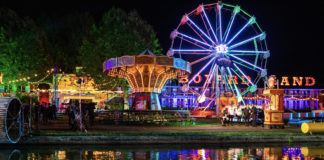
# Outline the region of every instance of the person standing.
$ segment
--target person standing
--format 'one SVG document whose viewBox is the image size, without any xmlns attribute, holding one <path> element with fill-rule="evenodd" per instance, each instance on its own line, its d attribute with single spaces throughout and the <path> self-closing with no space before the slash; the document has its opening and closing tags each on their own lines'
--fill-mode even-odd
<svg viewBox="0 0 324 160">
<path fill-rule="evenodd" d="M 40 104 L 38 103 L 40 102 L 37 102 L 34 108 L 34 119 L 36 127 L 36 130 L 39 130 L 39 119 L 41 108 Z"/>
<path fill-rule="evenodd" d="M 57 120 L 57 109 L 55 103 L 55 101 L 52 105 L 51 110 L 52 108 L 52 114 L 53 120 Z"/>
<path fill-rule="evenodd" d="M 253 103 L 251 110 L 252 125 L 254 127 L 256 127 L 256 122 L 257 114 L 257 110 L 254 104 Z"/>
<path fill-rule="evenodd" d="M 221 119 L 222 126 L 226 126 L 228 115 L 227 109 L 228 108 L 224 107 L 222 113 L 222 121 Z"/>
<path fill-rule="evenodd" d="M 246 106 L 243 113 L 244 113 L 244 117 L 245 125 L 248 126 L 249 124 L 250 113 L 249 110 L 249 105 L 246 105 Z"/>
<path fill-rule="evenodd" d="M 89 122 L 91 126 L 94 124 L 94 114 L 95 104 L 93 103 L 89 103 L 88 108 L 88 110 Z"/>
<path fill-rule="evenodd" d="M 237 121 L 239 124 L 240 126 L 241 124 L 242 114 L 242 110 L 241 106 L 238 105 L 236 109 L 236 113 Z"/>
<path fill-rule="evenodd" d="M 228 109 L 229 119 L 229 125 L 230 123 L 233 127 L 233 119 L 235 115 L 235 107 L 233 103 L 232 102 Z"/>
<path fill-rule="evenodd" d="M 260 119 L 262 126 L 263 128 L 264 126 L 264 111 L 261 107 L 258 112 L 258 119 Z"/>
</svg>

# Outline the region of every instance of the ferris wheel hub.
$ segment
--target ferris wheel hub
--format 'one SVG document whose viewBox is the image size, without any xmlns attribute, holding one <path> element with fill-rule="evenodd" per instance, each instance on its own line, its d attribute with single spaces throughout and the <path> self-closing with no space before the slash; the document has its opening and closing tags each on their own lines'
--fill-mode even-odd
<svg viewBox="0 0 324 160">
<path fill-rule="evenodd" d="M 227 54 L 228 52 L 228 47 L 224 44 L 218 44 L 220 45 L 216 45 L 215 50 L 216 55 L 219 54 Z"/>
</svg>

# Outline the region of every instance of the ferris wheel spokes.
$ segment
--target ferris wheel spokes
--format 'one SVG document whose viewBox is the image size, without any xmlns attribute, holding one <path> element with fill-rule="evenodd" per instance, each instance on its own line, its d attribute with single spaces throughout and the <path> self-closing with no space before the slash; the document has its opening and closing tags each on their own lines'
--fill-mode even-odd
<svg viewBox="0 0 324 160">
<path fill-rule="evenodd" d="M 209 37 L 211 36 L 206 35 L 206 33 L 199 28 L 187 15 L 185 15 L 187 19 L 190 23 L 191 24 L 197 29 L 201 32 L 199 33 L 202 33 L 209 41 L 210 39 L 210 43 L 211 41 L 214 45 L 215 42 Z"/>
<path fill-rule="evenodd" d="M 207 73 L 205 81 L 201 81 L 202 87 L 194 104 L 201 103 L 208 106 L 214 102 L 217 107 L 216 98 L 219 98 L 220 94 L 231 92 L 236 95 L 239 101 L 243 101 L 242 96 L 246 93 L 256 91 L 257 87 L 258 81 L 267 74 L 266 65 L 270 53 L 267 47 L 265 39 L 265 34 L 256 22 L 255 17 L 247 13 L 238 6 L 218 2 L 206 5 L 202 4 L 192 11 L 182 17 L 181 22 L 171 35 L 172 42 L 169 52 L 175 54 L 167 54 L 170 55 L 178 54 L 181 58 L 182 53 L 192 66 L 197 65 L 199 71 L 194 73 L 193 77 L 181 88 L 183 92 L 191 91 L 189 86 L 203 71 Z M 236 81 L 240 79 L 242 83 Z M 208 88 L 211 91 L 209 95 Z M 204 100 L 210 100 L 207 102 Z"/>
<path fill-rule="evenodd" d="M 242 45 L 251 41 L 255 39 L 260 38 L 266 35 L 265 34 L 264 32 L 258 35 L 245 40 L 237 43 L 233 45 L 228 47 L 228 49 L 231 49 Z"/>
<path fill-rule="evenodd" d="M 179 32 L 176 33 L 182 36 L 192 40 L 199 43 L 209 47 L 213 47 L 211 45 L 201 41 L 192 37 L 186 35 Z"/>
<path fill-rule="evenodd" d="M 205 95 L 205 93 L 207 90 L 209 84 L 211 80 L 213 75 L 214 75 L 215 71 L 217 68 L 217 64 L 214 64 L 212 67 L 212 68 L 209 73 L 207 79 L 204 84 L 203 87 L 203 91 L 201 95 Z"/>
<path fill-rule="evenodd" d="M 244 62 L 244 63 L 249 65 L 260 70 L 261 71 L 265 69 L 261 68 L 260 67 L 253 64 L 251 64 L 251 63 L 236 56 L 231 54 L 227 54 L 230 56 L 242 62 Z"/>
<path fill-rule="evenodd" d="M 248 78 L 247 77 L 245 73 L 240 69 L 238 69 L 240 68 L 235 65 L 237 64 L 233 64 L 235 67 L 241 74 L 242 75 L 245 77 L 246 77 L 246 78 L 249 83 L 246 83 L 246 81 L 240 76 L 239 76 L 242 80 L 243 82 L 247 84 L 247 85 L 252 84 L 250 85 L 254 85 L 250 79 Z M 234 71 L 234 74 L 235 72 L 237 76 L 239 74 L 235 71 L 233 70 L 235 69 L 231 69 Z"/>
<path fill-rule="evenodd" d="M 245 53 L 255 53 L 252 55 L 256 55 L 262 53 L 260 54 L 265 54 L 269 52 L 270 51 L 259 51 L 245 50 L 229 50 L 228 53 L 234 53 L 234 54 L 231 55 L 235 55 L 235 53 L 240 53 L 244 54 Z"/>
<path fill-rule="evenodd" d="M 213 57 L 204 67 L 199 70 L 200 71 L 196 73 L 195 76 L 194 75 L 188 83 L 189 86 L 193 80 L 199 75 L 200 75 L 200 74 L 204 69 L 205 71 L 205 68 L 217 57 Z"/>
<path fill-rule="evenodd" d="M 229 22 L 226 30 L 225 31 L 225 37 L 223 41 L 226 42 L 227 39 L 229 34 L 234 20 L 236 16 L 236 14 L 240 12 L 240 7 L 238 6 L 236 6 L 233 11 L 232 15 L 231 16 L 230 22 Z"/>
<path fill-rule="evenodd" d="M 232 83 L 233 85 L 235 90 L 238 97 L 238 102 L 242 101 L 242 96 L 239 91 L 235 83 L 231 72 L 229 68 L 230 67 L 226 67 L 227 70 L 229 74 L 232 81 L 231 85 Z"/>
<path fill-rule="evenodd" d="M 222 20 L 221 16 L 222 18 L 221 14 L 221 10 L 222 6 L 218 3 L 217 2 L 217 6 L 219 18 L 219 31 L 220 35 L 219 33 L 220 37 L 221 44 L 222 42 L 222 38 L 223 40 L 222 35 Z"/>
<path fill-rule="evenodd" d="M 205 10 L 203 6 L 200 7 L 202 7 L 202 11 L 206 20 L 207 20 L 209 26 L 211 31 L 212 31 L 214 37 L 217 43 L 219 43 L 219 41 L 212 26 L 211 25 L 208 17 L 206 13 L 205 14 Z"/>
<path fill-rule="evenodd" d="M 209 55 L 194 61 L 189 64 L 193 65 L 207 59 L 213 56 L 212 54 Z"/>
<path fill-rule="evenodd" d="M 199 54 L 211 54 L 209 53 L 214 51 L 213 50 L 207 49 L 173 49 L 174 52 L 179 52 L 183 54 L 187 54 L 193 52 Z M 198 53 L 201 52 L 203 53 Z"/>
<path fill-rule="evenodd" d="M 246 29 L 246 27 L 247 27 L 252 24 L 255 23 L 255 18 L 253 17 L 251 17 L 249 21 L 234 35 L 227 43 L 226 45 L 229 45 L 242 31 Z"/>
</svg>

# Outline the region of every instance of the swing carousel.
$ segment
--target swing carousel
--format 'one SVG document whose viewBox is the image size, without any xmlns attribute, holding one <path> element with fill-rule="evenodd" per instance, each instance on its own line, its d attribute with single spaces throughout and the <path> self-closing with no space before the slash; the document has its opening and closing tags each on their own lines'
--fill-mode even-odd
<svg viewBox="0 0 324 160">
<path fill-rule="evenodd" d="M 187 62 L 180 58 L 176 58 L 167 56 L 157 56 L 148 50 L 143 51 L 145 52 L 135 56 L 124 56 L 115 58 L 111 58 L 105 61 L 103 65 L 103 72 L 109 76 L 122 78 L 126 79 L 131 87 L 131 91 L 135 96 L 133 104 L 131 109 L 140 110 L 161 110 L 161 107 L 158 96 L 161 92 L 162 88 L 168 79 L 178 79 L 186 77 L 191 73 L 191 67 L 189 62 Z"/>
</svg>

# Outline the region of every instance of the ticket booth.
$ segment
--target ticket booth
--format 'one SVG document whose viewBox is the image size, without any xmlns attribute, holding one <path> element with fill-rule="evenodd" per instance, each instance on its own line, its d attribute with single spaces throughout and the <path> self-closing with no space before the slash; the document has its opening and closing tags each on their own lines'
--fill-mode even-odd
<svg viewBox="0 0 324 160">
<path fill-rule="evenodd" d="M 264 90 L 263 95 L 267 97 L 266 106 L 265 104 L 264 113 L 264 126 L 270 128 L 270 129 L 275 128 L 284 128 L 284 121 L 283 117 L 284 107 L 284 89 L 266 89 L 268 90 Z"/>
</svg>

